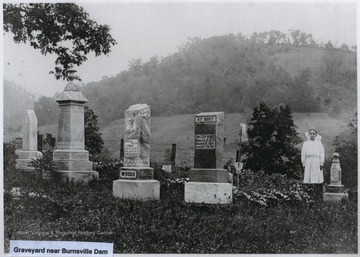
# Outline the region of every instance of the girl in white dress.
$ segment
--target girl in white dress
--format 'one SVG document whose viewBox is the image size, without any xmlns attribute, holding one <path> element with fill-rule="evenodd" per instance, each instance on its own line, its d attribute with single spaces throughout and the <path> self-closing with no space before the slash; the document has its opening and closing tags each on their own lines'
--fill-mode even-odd
<svg viewBox="0 0 360 257">
<path fill-rule="evenodd" d="M 304 183 L 309 184 L 321 184 L 324 182 L 323 171 L 324 158 L 325 158 L 324 152 L 324 148 L 321 142 L 321 137 L 315 129 L 310 129 L 306 134 L 308 141 L 304 142 L 302 147 L 301 158 L 304 169 Z"/>
</svg>

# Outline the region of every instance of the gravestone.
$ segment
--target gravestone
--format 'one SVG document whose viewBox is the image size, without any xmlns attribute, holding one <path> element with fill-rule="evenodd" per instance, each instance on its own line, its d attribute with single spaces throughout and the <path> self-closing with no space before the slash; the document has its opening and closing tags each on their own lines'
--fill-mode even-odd
<svg viewBox="0 0 360 257">
<path fill-rule="evenodd" d="M 229 175 L 227 170 L 223 169 L 224 134 L 224 112 L 208 112 L 195 115 L 195 145 L 194 168 L 189 171 L 189 182 L 185 184 L 185 201 L 188 202 L 218 204 L 224 204 L 232 202 L 232 184 L 229 183 Z"/>
<path fill-rule="evenodd" d="M 23 171 L 34 171 L 35 169 L 29 165 L 31 164 L 31 160 L 42 156 L 41 152 L 37 151 L 38 144 L 37 139 L 37 127 L 38 121 L 34 110 L 27 110 L 25 116 L 23 120 L 22 129 L 22 145 L 21 149 L 15 151 L 18 157 L 16 160 L 16 168 Z"/>
<path fill-rule="evenodd" d="M 323 200 L 326 201 L 339 201 L 344 198 L 348 199 L 348 194 L 343 191 L 345 191 L 345 187 L 341 183 L 341 168 L 339 158 L 340 157 L 338 153 L 334 153 L 330 172 L 330 184 L 326 186 L 326 191 L 323 195 Z"/>
<path fill-rule="evenodd" d="M 69 76 L 70 82 L 68 83 L 63 92 L 56 96 L 55 101 L 59 104 L 60 114 L 59 112 L 58 131 L 58 140 L 56 145 L 56 149 L 53 153 L 53 160 L 58 174 L 61 181 L 70 181 L 83 182 L 86 184 L 92 180 L 98 178 L 98 172 L 92 170 L 92 163 L 89 159 L 89 154 L 85 147 L 84 122 L 84 105 L 87 101 L 80 91 L 79 87 L 73 83 L 75 77 L 74 70 L 69 70 L 70 75 Z M 48 179 L 49 177 L 45 175 L 44 178 Z"/>
<path fill-rule="evenodd" d="M 154 175 L 154 170 L 150 166 L 150 107 L 146 104 L 136 104 L 131 106 L 125 111 L 124 144 L 124 167 L 121 168 L 120 173 L 120 179 L 113 181 L 113 196 L 121 198 L 144 200 L 160 200 L 160 185 L 159 181 L 153 179 Z"/>
</svg>

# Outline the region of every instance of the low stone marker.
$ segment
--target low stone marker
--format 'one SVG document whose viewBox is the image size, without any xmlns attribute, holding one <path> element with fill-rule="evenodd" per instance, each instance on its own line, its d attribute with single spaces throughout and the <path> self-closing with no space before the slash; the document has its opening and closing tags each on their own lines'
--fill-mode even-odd
<svg viewBox="0 0 360 257">
<path fill-rule="evenodd" d="M 98 172 L 94 171 L 93 172 L 92 163 L 89 159 L 89 154 L 87 150 L 85 150 L 84 115 L 84 104 L 88 101 L 82 94 L 78 86 L 72 82 L 75 76 L 74 74 L 70 74 L 69 77 L 71 81 L 68 83 L 63 92 L 56 96 L 55 100 L 59 105 L 60 110 L 58 126 L 58 141 L 56 145 L 56 149 L 53 153 L 53 158 L 55 166 L 58 172 L 59 178 L 63 181 L 70 181 L 83 182 L 86 184 L 94 179 L 98 178 Z M 48 179 L 49 177 L 45 174 L 43 178 Z M 71 70 L 72 73 L 76 71 Z"/>
<path fill-rule="evenodd" d="M 339 201 L 344 198 L 348 199 L 348 194 L 344 192 L 345 188 L 341 183 L 341 168 L 339 158 L 340 157 L 338 153 L 334 153 L 332 157 L 333 157 L 330 174 L 330 185 L 326 185 L 326 191 L 323 195 L 323 199 L 325 202 L 334 201 Z"/>
<path fill-rule="evenodd" d="M 16 169 L 24 171 L 35 171 L 34 167 L 28 166 L 31 164 L 31 160 L 42 156 L 41 152 L 37 151 L 37 127 L 38 121 L 34 110 L 27 110 L 23 120 L 22 131 L 22 145 L 21 149 L 15 151 L 18 156 L 16 160 Z"/>
<path fill-rule="evenodd" d="M 195 147 L 194 168 L 190 170 L 189 175 L 190 182 L 185 183 L 185 193 L 184 197 L 186 202 L 217 204 L 222 204 L 231 203 L 232 199 L 232 184 L 229 183 L 229 175 L 227 170 L 223 169 L 224 133 L 224 112 L 208 112 L 195 115 Z"/>
<path fill-rule="evenodd" d="M 113 196 L 126 199 L 147 200 L 160 200 L 160 182 L 153 179 L 154 175 L 154 170 L 150 166 L 150 107 L 146 104 L 137 104 L 129 107 L 125 112 L 124 164 L 124 167 L 121 168 L 120 173 L 120 179 L 113 181 Z"/>
</svg>

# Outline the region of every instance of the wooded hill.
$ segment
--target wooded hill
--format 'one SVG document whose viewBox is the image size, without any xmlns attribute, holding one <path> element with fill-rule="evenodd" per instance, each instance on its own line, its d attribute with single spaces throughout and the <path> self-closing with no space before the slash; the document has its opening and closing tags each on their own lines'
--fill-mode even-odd
<svg viewBox="0 0 360 257">
<path fill-rule="evenodd" d="M 232 34 L 201 39 L 195 38 L 178 48 L 178 52 L 166 57 L 153 57 L 148 61 L 130 60 L 128 69 L 112 77 L 105 78 L 98 82 L 89 83 L 82 88 L 82 92 L 89 100 L 88 104 L 99 118 L 99 125 L 103 127 L 116 120 L 123 118 L 124 112 L 130 105 L 138 103 L 148 103 L 151 107 L 152 116 L 170 116 L 180 114 L 191 114 L 208 111 L 223 111 L 227 113 L 251 112 L 252 108 L 260 101 L 264 101 L 267 105 L 288 104 L 294 112 L 302 113 L 321 112 L 332 114 L 354 114 L 356 107 L 356 46 L 351 49 L 345 44 L 335 49 L 329 41 L 326 45 L 318 45 L 309 34 L 297 30 L 291 32 L 291 38 L 278 31 L 255 33 L 250 37 Z M 41 97 L 34 106 L 40 125 L 55 124 L 57 120 L 58 107 L 53 98 Z"/>
<path fill-rule="evenodd" d="M 353 112 L 356 108 L 356 53 L 351 51 L 313 45 L 296 45 L 289 43 L 269 44 L 255 41 L 239 35 L 226 35 L 213 37 L 206 39 L 192 39 L 172 55 L 161 59 L 154 57 L 144 64 L 139 60 L 134 60 L 129 63 L 129 69 L 120 73 L 116 77 L 107 78 L 95 83 L 90 83 L 83 88 L 83 93 L 89 100 L 89 105 L 99 117 L 100 124 L 105 124 L 123 117 L 124 112 L 130 104 L 145 103 L 151 105 L 152 116 L 166 116 L 180 114 L 196 113 L 206 111 L 224 111 L 228 113 L 238 113 L 255 106 L 259 101 L 263 101 L 269 105 L 288 104 L 294 112 L 324 112 L 338 114 L 342 112 Z"/>
</svg>

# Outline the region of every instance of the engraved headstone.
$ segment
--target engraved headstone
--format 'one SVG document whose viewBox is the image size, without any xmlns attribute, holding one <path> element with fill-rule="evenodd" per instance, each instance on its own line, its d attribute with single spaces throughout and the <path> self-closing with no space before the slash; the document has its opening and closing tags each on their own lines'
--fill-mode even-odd
<svg viewBox="0 0 360 257">
<path fill-rule="evenodd" d="M 21 150 L 17 150 L 18 159 L 16 159 L 16 168 L 20 170 L 27 171 L 32 171 L 35 169 L 29 165 L 31 164 L 31 160 L 41 156 L 41 152 L 37 151 L 37 127 L 38 121 L 34 110 L 27 110 L 26 114 L 23 120 L 22 131 L 22 145 Z"/>
<path fill-rule="evenodd" d="M 207 203 L 214 204 L 220 203 L 221 204 L 230 203 L 232 200 L 232 186 L 229 182 L 229 175 L 227 170 L 223 169 L 224 134 L 224 112 L 208 112 L 195 115 L 195 145 L 194 168 L 190 170 L 189 175 L 190 182 L 185 184 L 185 202 Z"/>
<path fill-rule="evenodd" d="M 334 153 L 332 157 L 333 157 L 330 173 L 330 185 L 326 185 L 326 191 L 323 196 L 324 201 L 338 201 L 342 199 L 343 198 L 348 198 L 348 194 L 343 191 L 345 191 L 345 187 L 341 183 L 341 172 L 342 172 L 339 159 L 340 157 L 338 153 Z"/>
<path fill-rule="evenodd" d="M 58 125 L 58 140 L 55 151 L 53 153 L 53 158 L 55 166 L 62 181 L 80 181 L 87 183 L 98 177 L 98 172 L 92 170 L 92 162 L 89 161 L 89 154 L 85 147 L 84 122 L 84 105 L 87 101 L 80 91 L 79 87 L 73 83 L 74 75 L 69 76 L 71 81 L 68 83 L 63 92 L 56 96 L 55 100 L 59 105 L 60 111 Z M 76 72 L 71 70 L 70 72 Z"/>
<path fill-rule="evenodd" d="M 150 166 L 150 107 L 146 104 L 136 104 L 131 106 L 125 111 L 124 142 L 124 167 L 121 168 L 120 173 L 120 179 L 113 182 L 113 195 L 116 197 L 137 199 L 139 200 L 160 199 L 160 185 L 159 181 L 153 179 L 154 175 L 154 170 Z"/>
</svg>

